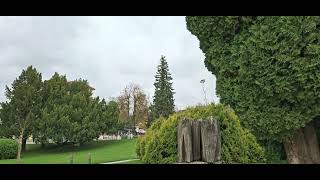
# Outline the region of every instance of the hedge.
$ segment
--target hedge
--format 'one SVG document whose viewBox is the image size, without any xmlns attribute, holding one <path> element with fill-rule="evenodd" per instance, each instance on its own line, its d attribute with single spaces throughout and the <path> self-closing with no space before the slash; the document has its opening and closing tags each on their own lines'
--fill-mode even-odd
<svg viewBox="0 0 320 180">
<path fill-rule="evenodd" d="M 248 130 L 242 127 L 241 127 L 239 119 L 231 108 L 225 106 L 220 104 L 216 105 L 211 104 L 207 106 L 197 106 L 188 108 L 184 111 L 173 114 L 166 119 L 163 118 L 157 119 L 147 131 L 145 135 L 140 137 L 137 142 L 136 149 L 138 155 L 143 162 L 154 164 L 162 164 L 175 163 L 177 160 L 177 129 L 178 121 L 185 117 L 189 119 L 206 119 L 212 115 L 220 121 L 220 125 L 222 141 L 222 158 L 224 163 L 261 163 L 266 162 L 264 148 L 258 144 L 254 135 Z"/>
<path fill-rule="evenodd" d="M 16 141 L 12 139 L 0 139 L 0 159 L 12 159 L 16 158 L 17 155 L 18 145 L 17 141 Z"/>
</svg>

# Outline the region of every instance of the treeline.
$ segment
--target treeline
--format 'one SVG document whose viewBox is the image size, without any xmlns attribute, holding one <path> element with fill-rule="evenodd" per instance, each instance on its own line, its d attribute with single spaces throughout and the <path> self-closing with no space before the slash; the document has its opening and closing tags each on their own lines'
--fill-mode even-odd
<svg viewBox="0 0 320 180">
<path fill-rule="evenodd" d="M 12 88 L 6 87 L 5 94 L 7 101 L 1 103 L 0 115 L 1 121 L 1 135 L 12 139 L 12 136 L 19 137 L 20 143 L 18 155 L 19 160 L 21 150 L 25 150 L 27 138 L 32 135 L 33 139 L 44 146 L 51 141 L 59 145 L 63 145 L 69 143 L 81 145 L 99 137 L 103 133 L 115 132 L 121 126 L 118 122 L 119 112 L 118 105 L 116 101 L 107 102 L 103 99 L 93 96 L 93 89 L 89 84 L 87 80 L 79 79 L 70 82 L 65 75 L 60 75 L 56 73 L 48 80 L 43 81 L 41 73 L 31 66 L 26 69 L 21 74 L 12 84 Z"/>
<path fill-rule="evenodd" d="M 90 86 L 87 80 L 79 79 L 72 81 L 68 80 L 66 75 L 60 75 L 56 73 L 48 80 L 43 81 L 41 73 L 31 66 L 22 71 L 21 75 L 12 83 L 11 87 L 6 86 L 5 94 L 7 101 L 0 103 L 0 137 L 12 138 L 14 136 L 19 139 L 18 160 L 22 151 L 26 151 L 26 141 L 31 135 L 35 142 L 44 146 L 49 143 L 55 143 L 60 146 L 67 144 L 75 144 L 80 145 L 98 138 L 102 133 L 114 133 L 126 126 L 130 128 L 137 126 L 144 129 L 151 124 L 154 119 L 161 117 L 167 117 L 174 112 L 174 104 L 172 83 L 172 79 L 166 59 L 163 55 L 160 60 L 155 77 L 155 93 L 152 103 L 148 101 L 148 97 L 140 86 L 132 83 L 124 88 L 119 97 L 112 101 L 108 102 L 93 95 L 94 88 Z"/>
<path fill-rule="evenodd" d="M 175 109 L 174 100 L 173 96 L 175 92 L 172 86 L 172 79 L 171 75 L 169 71 L 169 67 L 165 56 L 161 56 L 160 62 L 157 68 L 154 85 L 155 89 L 153 98 L 153 102 L 149 102 L 149 98 L 140 86 L 137 84 L 132 83 L 126 86 L 122 91 L 120 95 L 117 99 L 119 105 L 120 113 L 119 117 L 119 121 L 127 125 L 138 126 L 144 129 L 150 126 L 154 120 L 160 117 L 165 117 L 166 119 L 170 115 L 174 113 Z"/>
</svg>

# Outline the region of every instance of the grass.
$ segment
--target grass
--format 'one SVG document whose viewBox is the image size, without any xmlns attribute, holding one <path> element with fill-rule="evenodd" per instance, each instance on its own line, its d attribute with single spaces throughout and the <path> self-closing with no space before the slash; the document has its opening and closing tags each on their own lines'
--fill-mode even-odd
<svg viewBox="0 0 320 180">
<path fill-rule="evenodd" d="M 136 139 L 129 140 L 127 139 L 117 141 L 95 141 L 87 144 L 82 147 L 67 146 L 63 147 L 58 147 L 54 145 L 51 145 L 43 149 L 38 145 L 31 144 L 27 146 L 27 151 L 23 155 L 21 162 L 23 164 L 69 164 L 71 155 L 74 154 L 74 164 L 88 164 L 88 153 L 92 154 L 91 155 L 91 163 L 93 164 L 124 160 L 129 159 L 136 159 L 135 147 Z M 0 160 L 0 164 L 16 164 L 18 160 L 14 159 L 8 160 Z M 130 161 L 126 163 L 131 163 Z"/>
</svg>

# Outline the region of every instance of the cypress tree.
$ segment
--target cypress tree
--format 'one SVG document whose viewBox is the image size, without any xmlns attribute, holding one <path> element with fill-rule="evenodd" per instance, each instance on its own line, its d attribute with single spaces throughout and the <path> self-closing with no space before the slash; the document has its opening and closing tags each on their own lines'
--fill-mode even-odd
<svg viewBox="0 0 320 180">
<path fill-rule="evenodd" d="M 187 16 L 186 21 L 188 30 L 199 39 L 201 49 L 205 54 L 205 64 L 208 70 L 217 76 L 217 92 L 222 103 L 230 105 L 239 116 L 243 125 L 251 130 L 259 139 L 271 141 L 276 140 L 283 143 L 289 163 L 320 163 L 320 153 L 317 135 L 320 112 L 320 70 L 320 35 L 319 31 L 320 23 L 320 17 L 310 16 L 257 16 L 199 17 Z"/>
</svg>

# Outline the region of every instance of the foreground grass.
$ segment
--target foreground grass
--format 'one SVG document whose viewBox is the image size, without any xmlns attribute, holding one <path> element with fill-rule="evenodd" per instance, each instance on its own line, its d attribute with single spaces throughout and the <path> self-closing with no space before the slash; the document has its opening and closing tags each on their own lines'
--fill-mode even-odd
<svg viewBox="0 0 320 180">
<path fill-rule="evenodd" d="M 27 151 L 23 155 L 21 163 L 24 164 L 69 164 L 72 153 L 74 157 L 74 164 L 88 164 L 88 153 L 92 154 L 91 155 L 91 163 L 93 164 L 109 162 L 114 161 L 119 161 L 129 159 L 133 159 L 137 158 L 135 151 L 135 147 L 136 139 L 129 140 L 127 139 L 117 141 L 97 141 L 89 143 L 81 147 L 68 146 L 62 147 L 58 147 L 54 145 L 51 145 L 42 150 L 39 145 L 27 145 Z M 0 164 L 16 164 L 17 162 L 14 158 L 9 160 L 0 160 Z"/>
</svg>

